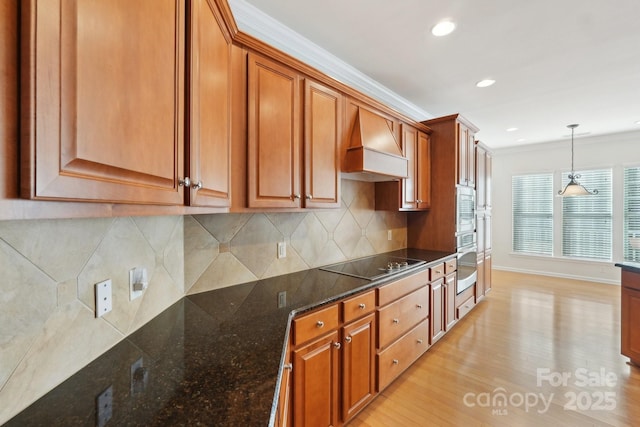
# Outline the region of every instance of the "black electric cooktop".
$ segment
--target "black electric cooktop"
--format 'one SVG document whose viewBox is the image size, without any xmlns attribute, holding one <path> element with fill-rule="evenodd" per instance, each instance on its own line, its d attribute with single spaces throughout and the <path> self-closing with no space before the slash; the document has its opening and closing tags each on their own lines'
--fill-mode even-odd
<svg viewBox="0 0 640 427">
<path fill-rule="evenodd" d="M 386 255 L 377 255 L 336 264 L 320 268 L 322 270 L 370 280 L 375 280 L 390 274 L 394 274 L 417 266 L 425 263 L 427 261 L 416 259 L 390 256 Z"/>
</svg>

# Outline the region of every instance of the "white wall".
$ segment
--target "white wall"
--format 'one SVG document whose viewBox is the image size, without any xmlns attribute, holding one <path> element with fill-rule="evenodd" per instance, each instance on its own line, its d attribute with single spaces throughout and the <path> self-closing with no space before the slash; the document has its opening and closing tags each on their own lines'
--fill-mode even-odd
<svg viewBox="0 0 640 427">
<path fill-rule="evenodd" d="M 571 165 L 571 147 L 570 138 L 548 143 L 527 145 L 517 148 L 499 149 L 494 152 L 492 184 L 493 196 L 493 267 L 497 269 L 508 270 L 618 284 L 620 280 L 620 270 L 613 264 L 622 260 L 623 214 L 623 168 L 630 166 L 640 166 L 640 131 L 589 137 L 576 137 L 574 141 L 574 166 L 577 171 L 602 168 L 613 168 L 613 257 L 611 261 L 588 261 L 561 257 L 561 218 L 562 198 L 556 197 L 554 201 L 554 257 L 520 255 L 512 253 L 512 193 L 511 188 L 512 176 L 533 173 L 554 172 L 554 190 L 561 190 L 560 180 L 562 175 L 567 173 Z"/>
</svg>

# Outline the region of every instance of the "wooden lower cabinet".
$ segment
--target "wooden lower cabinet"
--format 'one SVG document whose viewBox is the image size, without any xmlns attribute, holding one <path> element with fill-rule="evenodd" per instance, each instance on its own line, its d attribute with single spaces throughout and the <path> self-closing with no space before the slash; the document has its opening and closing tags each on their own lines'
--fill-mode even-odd
<svg viewBox="0 0 640 427">
<path fill-rule="evenodd" d="M 378 390 L 380 391 L 387 387 L 391 382 L 403 372 L 421 355 L 429 348 L 429 320 L 425 319 L 416 326 L 388 347 L 378 354 Z"/>
<path fill-rule="evenodd" d="M 376 394 L 375 385 L 375 351 L 376 347 L 375 334 L 376 327 L 375 312 L 361 319 L 343 327 L 342 364 L 342 420 L 346 422 L 368 404 Z"/>
<path fill-rule="evenodd" d="M 440 279 L 429 284 L 430 292 L 431 292 L 430 299 L 431 310 L 430 315 L 431 332 L 430 333 L 430 344 L 434 343 L 445 334 L 446 329 L 445 316 L 445 293 L 444 280 Z"/>
<path fill-rule="evenodd" d="M 291 362 L 290 366 L 285 362 L 280 386 L 276 426 L 338 426 L 347 423 L 403 372 L 475 305 L 474 288 L 456 296 L 456 264 L 454 259 L 397 280 L 344 299 L 293 319 L 289 355 Z"/>
<path fill-rule="evenodd" d="M 456 309 L 456 290 L 457 278 L 455 270 L 453 273 L 447 275 L 443 286 L 445 287 L 444 294 L 445 300 L 443 304 L 444 308 L 445 330 L 447 331 L 457 322 Z"/>
<path fill-rule="evenodd" d="M 635 365 L 640 366 L 640 273 L 631 272 L 623 269 L 622 273 L 621 288 L 621 353 L 625 356 L 629 357 L 631 362 Z"/>
<path fill-rule="evenodd" d="M 334 426 L 338 424 L 338 392 L 339 352 L 340 346 L 338 331 L 334 331 L 309 344 L 303 346 L 293 352 L 293 425 L 297 427 L 308 426 Z"/>
</svg>

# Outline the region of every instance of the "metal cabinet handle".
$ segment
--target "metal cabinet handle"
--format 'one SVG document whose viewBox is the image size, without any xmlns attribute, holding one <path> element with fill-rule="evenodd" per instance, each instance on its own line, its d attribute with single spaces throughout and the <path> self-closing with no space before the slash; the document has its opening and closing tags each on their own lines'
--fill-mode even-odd
<svg viewBox="0 0 640 427">
<path fill-rule="evenodd" d="M 199 190 L 199 189 L 203 188 L 203 182 L 199 180 L 197 183 L 193 183 L 191 186 L 191 188 L 195 190 Z"/>
<path fill-rule="evenodd" d="M 338 342 L 334 342 L 333 344 L 334 348 L 339 349 L 341 348 L 341 344 Z"/>
<path fill-rule="evenodd" d="M 324 322 L 322 321 L 317 321 L 316 326 L 317 328 L 321 328 L 324 327 Z"/>
<path fill-rule="evenodd" d="M 417 339 L 417 343 L 420 344 L 424 343 L 423 342 L 423 340 L 421 339 Z"/>
<path fill-rule="evenodd" d="M 294 194 L 293 197 L 295 199 L 300 199 L 301 197 L 301 195 L 299 194 Z"/>
<path fill-rule="evenodd" d="M 416 304 L 416 306 L 418 309 L 422 309 L 423 308 L 422 304 Z"/>
<path fill-rule="evenodd" d="M 398 318 L 394 318 L 393 321 L 394 324 L 399 324 L 400 320 Z"/>
<path fill-rule="evenodd" d="M 364 308 L 365 310 L 366 306 L 364 303 L 360 303 L 358 307 L 363 310 Z"/>
<path fill-rule="evenodd" d="M 179 186 L 190 187 L 191 185 L 191 181 L 189 177 L 185 177 L 185 178 L 179 180 L 178 182 Z"/>
<path fill-rule="evenodd" d="M 309 200 L 313 199 L 313 196 L 311 194 L 307 194 L 309 195 L 306 195 L 306 199 Z"/>
<path fill-rule="evenodd" d="M 399 364 L 399 360 L 397 359 L 393 359 L 393 363 L 394 365 L 398 365 Z"/>
<path fill-rule="evenodd" d="M 283 369 L 290 370 L 292 370 L 293 366 L 292 367 L 292 363 L 287 363 L 283 365 Z"/>
<path fill-rule="evenodd" d="M 351 336 L 347 336 L 346 338 L 345 336 L 345 340 L 347 343 L 351 343 L 352 342 L 352 338 Z"/>
</svg>

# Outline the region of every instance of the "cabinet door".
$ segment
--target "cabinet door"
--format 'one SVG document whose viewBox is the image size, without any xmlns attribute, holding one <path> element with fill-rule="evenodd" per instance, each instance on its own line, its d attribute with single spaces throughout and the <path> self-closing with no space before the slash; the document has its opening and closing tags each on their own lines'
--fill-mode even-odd
<svg viewBox="0 0 640 427">
<path fill-rule="evenodd" d="M 253 53 L 249 53 L 248 58 L 248 206 L 264 208 L 291 208 L 300 207 L 300 108 L 300 76 L 292 69 Z"/>
<path fill-rule="evenodd" d="M 492 155 L 488 151 L 485 155 L 485 205 L 486 209 L 490 210 L 492 206 L 492 193 L 491 189 L 492 185 Z"/>
<path fill-rule="evenodd" d="M 177 184 L 184 168 L 184 81 L 185 12 L 183 0 L 154 0 L 140 1 L 114 0 L 41 2 L 30 0 L 22 3 L 23 42 L 22 75 L 22 194 L 27 198 L 170 204 L 184 204 L 183 189 Z"/>
<path fill-rule="evenodd" d="M 476 291 L 476 300 L 480 299 L 484 296 L 485 292 L 485 263 L 484 252 L 479 252 L 477 259 L 477 268 Z"/>
<path fill-rule="evenodd" d="M 485 295 L 492 290 L 492 260 L 491 253 L 485 251 L 484 266 L 484 291 Z"/>
<path fill-rule="evenodd" d="M 457 321 L 456 314 L 456 301 L 455 303 L 456 295 L 456 273 L 446 275 L 445 285 L 444 283 L 445 289 L 444 295 L 445 297 L 444 308 L 445 326 L 445 330 L 449 330 Z"/>
<path fill-rule="evenodd" d="M 304 206 L 309 208 L 334 207 L 340 207 L 340 182 L 339 149 L 342 134 L 343 112 L 343 100 L 341 94 L 318 83 L 305 79 L 304 157 L 305 177 Z"/>
<path fill-rule="evenodd" d="M 346 422 L 369 402 L 375 395 L 375 315 L 373 313 L 348 325 L 343 328 L 342 381 L 342 421 Z"/>
<path fill-rule="evenodd" d="M 470 130 L 472 129 L 467 129 L 467 138 L 466 142 L 467 146 L 466 152 L 468 157 L 466 161 L 467 167 L 467 185 L 475 188 L 475 175 L 476 177 L 475 168 L 476 163 L 475 158 L 475 134 Z"/>
<path fill-rule="evenodd" d="M 478 211 L 484 211 L 486 207 L 486 150 L 480 146 L 476 146 L 476 204 Z"/>
<path fill-rule="evenodd" d="M 621 350 L 622 354 L 628 357 L 637 365 L 640 361 L 640 327 L 637 325 L 640 325 L 640 291 L 624 286 L 624 281 L 621 291 Z"/>
<path fill-rule="evenodd" d="M 417 136 L 417 163 L 418 167 L 417 172 L 417 196 L 416 200 L 418 209 L 427 209 L 431 207 L 431 157 L 430 136 L 423 132 L 418 131 Z"/>
<path fill-rule="evenodd" d="M 401 127 L 403 155 L 408 159 L 408 177 L 402 180 L 401 204 L 401 208 L 406 209 L 416 209 L 418 205 L 417 198 L 419 183 L 419 176 L 418 133 L 417 129 L 402 122 Z"/>
<path fill-rule="evenodd" d="M 340 343 L 338 341 L 338 331 L 335 331 L 321 339 L 294 351 L 293 361 L 294 383 L 293 394 L 294 408 L 294 426 L 329 426 L 336 425 L 338 421 L 338 360 Z"/>
<path fill-rule="evenodd" d="M 444 280 L 440 279 L 430 284 L 431 294 L 431 312 L 430 316 L 431 324 L 431 344 L 437 341 L 445 332 L 445 322 L 443 309 L 445 301 L 444 290 L 443 286 Z"/>
<path fill-rule="evenodd" d="M 468 147 L 467 143 L 468 139 L 468 135 L 470 131 L 466 126 L 461 123 L 457 123 L 458 133 L 458 139 L 457 143 L 458 149 L 458 184 L 463 185 L 467 185 L 468 181 L 468 168 L 467 163 L 469 154 L 468 153 Z"/>
<path fill-rule="evenodd" d="M 186 192 L 188 204 L 196 206 L 230 207 L 230 153 L 231 149 L 230 120 L 230 107 L 232 76 L 231 71 L 231 38 L 226 30 L 219 10 L 208 0 L 193 0 L 190 12 L 190 56 L 189 61 L 190 83 L 190 105 L 189 114 L 190 120 L 188 148 L 189 156 L 188 175 L 191 179 L 192 187 Z"/>
</svg>

